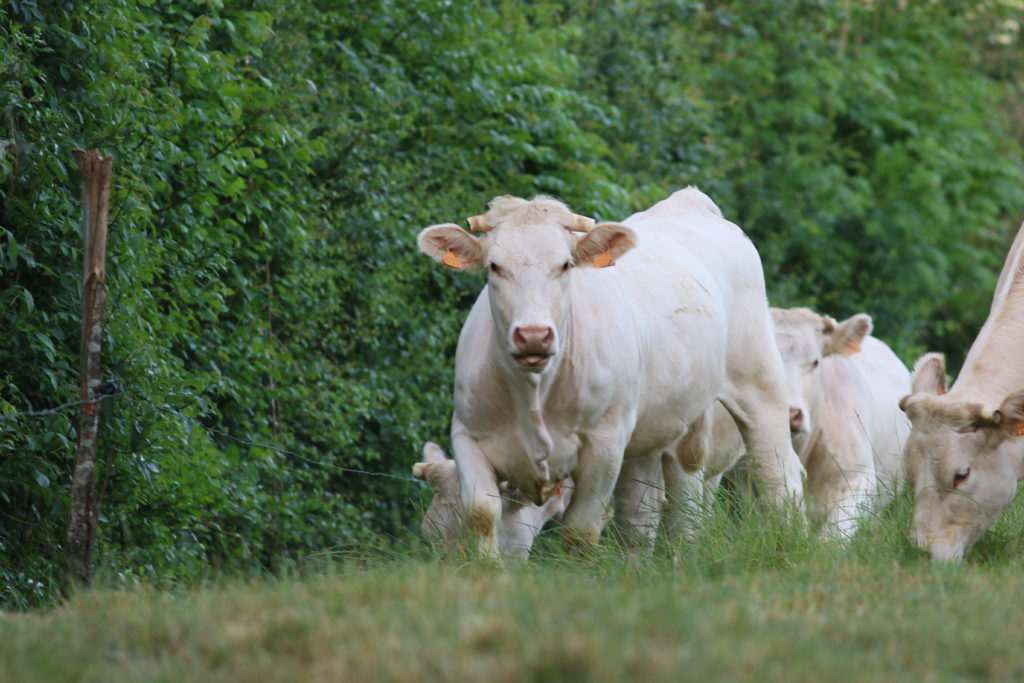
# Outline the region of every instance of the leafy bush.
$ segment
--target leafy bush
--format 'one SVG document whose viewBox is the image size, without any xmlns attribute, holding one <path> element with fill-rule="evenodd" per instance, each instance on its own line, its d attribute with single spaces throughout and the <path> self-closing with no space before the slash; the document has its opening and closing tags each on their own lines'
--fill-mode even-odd
<svg viewBox="0 0 1024 683">
<path fill-rule="evenodd" d="M 984 315 L 997 269 L 1024 203 L 1024 167 L 1000 107 L 1014 83 L 1002 3 L 927 3 L 900 9 L 882 4 L 642 0 L 473 4 L 438 0 L 276 3 L 114 0 L 89 4 L 18 0 L 0 14 L 0 318 L 6 339 L 0 355 L 0 602 L 19 608 L 51 600 L 58 572 L 75 438 L 75 407 L 28 416 L 78 399 L 80 199 L 72 148 L 96 148 L 114 155 L 104 366 L 124 390 L 102 404 L 99 563 L 113 578 L 176 582 L 213 572 L 274 572 L 310 551 L 363 544 L 373 535 L 405 535 L 423 489 L 406 474 L 423 441 L 444 436 L 450 414 L 451 358 L 460 323 L 480 286 L 480 279 L 439 269 L 412 246 L 420 227 L 479 213 L 493 195 L 549 193 L 598 218 L 617 219 L 690 182 L 701 186 L 753 237 L 763 256 L 774 304 L 807 304 L 838 317 L 866 309 L 907 360 L 927 346 L 961 356 Z"/>
<path fill-rule="evenodd" d="M 762 254 L 772 303 L 783 306 L 806 305 L 839 318 L 864 310 L 874 315 L 877 333 L 909 360 L 927 349 L 943 349 L 957 367 L 983 321 L 1002 260 L 1024 213 L 1019 140 L 1011 139 L 999 106 L 1000 84 L 985 75 L 977 52 L 994 30 L 988 25 L 1009 6 L 998 2 L 980 16 L 975 3 L 921 3 L 902 9 L 890 4 L 769 1 L 753 3 L 723 1 L 704 6 L 686 1 L 590 3 L 580 22 L 589 27 L 584 44 L 588 67 L 580 84 L 602 92 L 622 114 L 601 136 L 618 143 L 612 153 L 624 161 L 641 208 L 672 188 L 692 183 L 706 188 L 729 216 L 749 233 Z"/>
</svg>

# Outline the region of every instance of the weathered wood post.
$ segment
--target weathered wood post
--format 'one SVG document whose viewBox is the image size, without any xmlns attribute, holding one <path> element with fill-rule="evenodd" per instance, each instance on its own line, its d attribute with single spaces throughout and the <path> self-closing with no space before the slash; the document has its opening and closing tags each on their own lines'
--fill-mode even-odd
<svg viewBox="0 0 1024 683">
<path fill-rule="evenodd" d="M 98 511 L 95 488 L 96 455 L 99 426 L 98 388 L 101 381 L 100 363 L 105 299 L 105 260 L 111 172 L 113 157 L 94 150 L 73 150 L 83 179 L 84 229 L 83 317 L 81 345 L 80 412 L 76 460 L 70 494 L 67 531 L 65 540 L 64 589 L 65 596 L 73 586 L 89 586 L 92 579 L 91 557 L 97 529 Z"/>
</svg>

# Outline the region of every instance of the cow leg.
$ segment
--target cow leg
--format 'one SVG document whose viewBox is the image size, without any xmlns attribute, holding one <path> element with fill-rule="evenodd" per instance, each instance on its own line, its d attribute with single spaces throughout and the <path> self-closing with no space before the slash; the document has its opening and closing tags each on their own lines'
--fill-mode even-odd
<svg viewBox="0 0 1024 683">
<path fill-rule="evenodd" d="M 791 502 L 798 505 L 802 504 L 804 468 L 792 447 L 789 429 L 788 404 L 782 391 L 781 370 L 774 373 L 767 372 L 738 390 L 734 389 L 721 399 L 723 404 L 736 422 L 750 458 L 751 469 L 761 491 L 780 504 Z M 779 383 L 764 382 L 765 377 L 779 376 Z"/>
<path fill-rule="evenodd" d="M 816 460 L 808 486 L 810 495 L 816 506 L 825 515 L 823 533 L 846 539 L 850 538 L 855 533 L 861 517 L 871 509 L 876 487 L 876 475 L 872 456 L 869 449 L 858 458 L 849 460 L 845 463 L 829 454 Z"/>
<path fill-rule="evenodd" d="M 871 507 L 870 479 L 861 475 L 849 482 L 847 489 L 839 500 L 829 507 L 827 521 L 823 531 L 828 534 L 833 534 L 844 539 L 848 539 L 852 537 L 858 527 L 860 519 Z"/>
<path fill-rule="evenodd" d="M 664 507 L 663 525 L 668 538 L 673 540 L 681 537 L 691 541 L 696 534 L 701 513 L 705 485 L 701 471 L 692 474 L 684 470 L 675 454 L 670 451 L 662 454 L 661 458 L 666 500 Z"/>
<path fill-rule="evenodd" d="M 724 473 L 719 473 L 712 477 L 705 477 L 703 482 L 704 504 L 706 508 L 710 508 L 715 502 L 718 490 Z"/>
<path fill-rule="evenodd" d="M 462 502 L 467 525 L 478 546 L 478 550 L 487 557 L 497 558 L 499 554 L 498 529 L 502 513 L 502 503 L 496 474 L 474 438 L 468 435 L 456 419 L 453 419 L 452 434 L 453 451 L 461 483 Z"/>
<path fill-rule="evenodd" d="M 519 559 L 528 559 L 533 541 L 540 532 L 548 518 L 544 516 L 542 508 L 534 505 L 517 500 L 510 500 L 506 498 L 503 502 L 502 509 L 502 517 L 499 530 L 501 549 L 504 556 Z"/>
<path fill-rule="evenodd" d="M 603 444 L 599 447 L 586 442 L 580 450 L 578 465 L 573 474 L 573 495 L 563 519 L 564 534 L 567 545 L 585 548 L 598 545 L 601 532 L 610 517 L 612 498 L 622 465 L 622 460 L 625 444 L 615 441 L 610 444 Z"/>
<path fill-rule="evenodd" d="M 650 456 L 626 460 L 623 464 L 614 493 L 616 526 L 621 536 L 623 544 L 628 548 L 649 550 L 653 548 L 661 513 L 666 497 L 660 452 Z"/>
</svg>

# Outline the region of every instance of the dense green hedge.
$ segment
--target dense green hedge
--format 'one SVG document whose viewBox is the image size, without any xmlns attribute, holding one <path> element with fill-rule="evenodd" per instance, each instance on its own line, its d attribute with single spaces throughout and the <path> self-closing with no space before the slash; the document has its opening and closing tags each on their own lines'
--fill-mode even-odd
<svg viewBox="0 0 1024 683">
<path fill-rule="evenodd" d="M 928 347 L 960 357 L 984 316 L 1002 253 L 1024 212 L 1024 165 L 1006 113 L 1014 114 L 1021 37 L 1005 19 L 1011 2 L 882 3 L 625 1 L 455 3 L 433 0 L 274 3 L 267 0 L 54 2 L 8 0 L 0 21 L 0 330 L 0 604 L 26 607 L 52 598 L 59 565 L 75 436 L 73 408 L 35 417 L 17 413 L 54 407 L 77 398 L 81 206 L 72 148 L 96 148 L 115 155 L 104 366 L 124 390 L 103 405 L 100 484 L 103 511 L 98 561 L 115 578 L 175 581 L 220 569 L 238 573 L 276 570 L 312 551 L 364 543 L 378 533 L 406 539 L 423 489 L 403 478 L 422 441 L 446 436 L 454 337 L 481 281 L 439 269 L 415 252 L 414 235 L 422 226 L 471 216 L 494 194 L 554 194 L 595 218 L 618 219 L 685 184 L 699 184 L 751 234 L 764 258 L 774 304 L 806 304 L 840 317 L 865 309 L 906 360 Z M 395 474 L 399 479 L 362 475 L 345 469 Z"/>
</svg>

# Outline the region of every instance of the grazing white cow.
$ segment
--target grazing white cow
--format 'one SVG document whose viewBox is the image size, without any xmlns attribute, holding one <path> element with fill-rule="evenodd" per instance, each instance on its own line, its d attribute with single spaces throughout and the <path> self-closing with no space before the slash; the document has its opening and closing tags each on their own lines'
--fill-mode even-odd
<svg viewBox="0 0 1024 683">
<path fill-rule="evenodd" d="M 463 326 L 456 352 L 454 410 L 451 434 L 467 522 L 484 552 L 495 556 L 502 509 L 498 482 L 507 481 L 539 506 L 556 484 L 571 475 L 576 489 L 563 521 L 569 542 L 596 544 L 615 498 L 615 515 L 628 545 L 643 545 L 652 541 L 665 491 L 661 485 L 661 457 L 718 398 L 738 421 L 767 492 L 777 500 L 801 500 L 803 470 L 789 441 L 781 360 L 770 338 L 771 330 L 760 258 L 752 244 L 739 228 L 724 219 L 712 200 L 695 188 L 688 188 L 623 222 L 597 224 L 549 198 L 496 197 L 486 214 L 469 219 L 470 228 L 485 235 L 477 238 L 452 223 L 425 228 L 417 238 L 421 250 L 451 268 L 487 271 L 487 282 Z"/>
<path fill-rule="evenodd" d="M 944 358 L 938 354 L 926 354 L 915 365 L 913 392 L 900 403 L 913 425 L 904 454 L 906 476 L 913 485 L 916 498 L 911 533 L 917 545 L 937 561 L 958 561 L 1015 497 L 1018 480 L 1024 477 L 1024 361 L 1024 225 L 1012 245 L 997 284 L 989 316 L 970 349 L 956 381 L 946 393 Z"/>
<path fill-rule="evenodd" d="M 433 545 L 443 547 L 453 545 L 465 536 L 465 518 L 462 507 L 461 486 L 455 462 L 447 458 L 441 446 L 429 441 L 423 448 L 421 460 L 413 465 L 412 475 L 429 483 L 434 495 L 421 524 L 421 532 Z M 542 505 L 536 505 L 522 497 L 517 490 L 505 486 L 501 497 L 502 513 L 497 535 L 498 548 L 504 556 L 527 558 L 535 539 L 548 521 L 561 519 L 572 495 L 572 480 L 568 479 L 555 489 L 549 499 Z"/>
<path fill-rule="evenodd" d="M 898 403 L 910 388 L 910 372 L 886 344 L 871 336 L 872 320 L 867 314 L 858 314 L 840 323 L 805 308 L 772 309 L 776 339 L 785 366 L 790 396 L 790 426 L 795 447 L 807 471 L 807 486 L 811 510 L 826 523 L 826 530 L 844 537 L 852 536 L 863 513 L 879 509 L 890 502 L 901 478 L 901 454 L 910 426 Z"/>
</svg>

